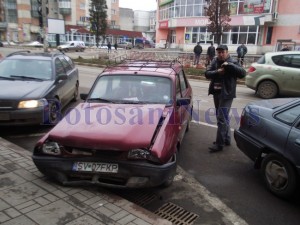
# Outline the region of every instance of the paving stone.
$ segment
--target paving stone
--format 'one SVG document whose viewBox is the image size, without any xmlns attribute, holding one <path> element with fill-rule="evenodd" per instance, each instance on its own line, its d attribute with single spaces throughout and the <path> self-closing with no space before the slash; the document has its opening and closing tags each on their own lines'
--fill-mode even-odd
<svg viewBox="0 0 300 225">
<path fill-rule="evenodd" d="M 51 202 L 53 202 L 59 199 L 59 198 L 52 194 L 47 194 L 43 196 L 43 197 Z"/>
<path fill-rule="evenodd" d="M 87 225 L 105 225 L 107 224 L 103 223 L 89 215 L 85 215 L 71 222 L 66 224 L 67 225 L 84 225 L 82 224 Z"/>
<path fill-rule="evenodd" d="M 67 194 L 59 190 L 57 190 L 51 193 L 53 194 L 60 198 L 65 198 L 63 197 L 69 196 Z"/>
<path fill-rule="evenodd" d="M 24 214 L 27 213 L 36 209 L 40 207 L 40 205 L 39 204 L 36 204 L 32 205 L 23 209 L 19 210 Z"/>
<path fill-rule="evenodd" d="M 50 201 L 42 197 L 38 197 L 40 198 L 36 198 L 35 201 L 36 202 L 41 205 L 43 206 L 49 204 L 50 202 Z"/>
<path fill-rule="evenodd" d="M 36 176 L 32 173 L 28 172 L 28 171 L 23 169 L 19 169 L 19 170 L 14 171 L 14 173 L 20 176 L 28 181 L 32 181 L 37 179 L 38 177 Z"/>
<path fill-rule="evenodd" d="M 132 222 L 133 224 L 140 225 L 151 225 L 151 224 L 139 218 L 138 218 L 133 221 Z"/>
<path fill-rule="evenodd" d="M 88 214 L 104 223 L 106 225 L 115 225 L 117 224 L 116 221 L 112 220 L 111 218 L 96 210 L 94 210 L 88 213 Z"/>
<path fill-rule="evenodd" d="M 108 203 L 106 200 L 103 199 L 99 200 L 100 201 L 94 203 L 94 204 L 91 205 L 91 207 L 95 209 L 99 207 L 101 207 L 105 204 Z"/>
<path fill-rule="evenodd" d="M 122 210 L 121 208 L 113 204 L 109 203 L 105 204 L 104 206 L 109 209 L 115 213 L 116 213 Z"/>
<path fill-rule="evenodd" d="M 84 201 L 88 199 L 88 198 L 80 193 L 77 193 L 73 195 L 73 197 L 81 201 Z"/>
<path fill-rule="evenodd" d="M 128 223 L 133 221 L 138 218 L 130 214 L 126 216 L 125 217 L 117 221 L 119 223 L 123 225 L 128 224 Z"/>
<path fill-rule="evenodd" d="M 5 209 L 12 207 L 2 199 L 0 197 L 0 211 L 4 210 Z"/>
<path fill-rule="evenodd" d="M 32 183 L 25 183 L 14 187 L 0 192 L 0 197 L 7 202 L 13 206 L 15 206 L 37 198 L 41 196 L 46 194 L 46 192 L 34 184 Z"/>
<path fill-rule="evenodd" d="M 64 198 L 65 201 L 70 204 L 82 211 L 86 213 L 87 213 L 93 210 L 93 208 L 81 201 L 76 198 L 75 198 L 72 196 L 68 196 Z"/>
<path fill-rule="evenodd" d="M 97 202 L 101 200 L 102 200 L 102 198 L 98 196 L 96 196 L 92 198 L 85 201 L 84 203 L 91 206 L 92 205 Z"/>
<path fill-rule="evenodd" d="M 57 190 L 58 189 L 47 182 L 43 180 L 39 179 L 35 180 L 32 182 L 44 189 L 50 192 L 53 192 Z"/>
<path fill-rule="evenodd" d="M 9 173 L 8 173 L 0 175 L 0 191 L 14 187 L 18 185 L 26 182 L 26 180 L 21 177 L 17 175 L 12 172 L 11 172 Z M 1 198 L 1 194 L 0 192 L 0 196 Z"/>
<path fill-rule="evenodd" d="M 26 214 L 29 218 L 36 222 L 36 223 L 44 225 L 61 224 L 65 224 L 74 220 L 82 216 L 84 213 L 80 211 L 71 205 L 62 200 L 60 200 L 50 204 L 37 209 Z"/>
<path fill-rule="evenodd" d="M 0 212 L 0 222 L 1 224 L 6 221 L 10 219 L 10 217 L 4 213 L 2 212 Z"/>
<path fill-rule="evenodd" d="M 16 206 L 15 205 L 16 209 L 20 210 L 24 208 L 28 207 L 35 204 L 36 203 L 32 200 L 31 200 L 27 202 L 25 202 L 23 203 Z"/>
<path fill-rule="evenodd" d="M 127 216 L 128 214 L 129 216 L 129 212 L 128 212 L 124 210 L 121 211 L 117 213 L 112 216 L 111 215 L 111 219 L 112 219 L 116 221 L 117 221 Z"/>
<path fill-rule="evenodd" d="M 22 215 L 22 216 L 17 217 L 6 222 L 1 224 L 2 225 L 36 225 L 38 224 L 26 217 L 27 216 Z"/>
<path fill-rule="evenodd" d="M 21 215 L 21 213 L 15 209 L 14 208 L 10 208 L 3 211 L 9 216 L 9 217 L 14 218 Z"/>
</svg>

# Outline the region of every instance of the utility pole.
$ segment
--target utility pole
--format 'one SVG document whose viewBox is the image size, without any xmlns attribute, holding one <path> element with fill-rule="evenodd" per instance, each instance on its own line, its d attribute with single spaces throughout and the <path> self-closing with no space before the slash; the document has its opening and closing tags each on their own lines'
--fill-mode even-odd
<svg viewBox="0 0 300 225">
<path fill-rule="evenodd" d="M 42 14 L 42 22 L 43 20 L 42 27 L 42 32 L 43 42 L 43 46 L 44 52 L 48 52 L 47 35 L 48 32 L 46 31 L 48 30 L 47 27 L 47 12 L 46 1 L 48 2 L 48 0 L 42 0 L 41 0 Z"/>
</svg>

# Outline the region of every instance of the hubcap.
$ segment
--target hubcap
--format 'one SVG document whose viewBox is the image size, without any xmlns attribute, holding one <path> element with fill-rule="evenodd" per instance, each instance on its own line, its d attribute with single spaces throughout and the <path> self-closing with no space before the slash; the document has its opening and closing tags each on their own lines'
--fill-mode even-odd
<svg viewBox="0 0 300 225">
<path fill-rule="evenodd" d="M 265 175 L 268 182 L 274 189 L 278 190 L 282 190 L 286 188 L 288 184 L 288 174 L 284 166 L 280 162 L 276 161 L 272 161 L 267 164 L 265 172 Z"/>
</svg>

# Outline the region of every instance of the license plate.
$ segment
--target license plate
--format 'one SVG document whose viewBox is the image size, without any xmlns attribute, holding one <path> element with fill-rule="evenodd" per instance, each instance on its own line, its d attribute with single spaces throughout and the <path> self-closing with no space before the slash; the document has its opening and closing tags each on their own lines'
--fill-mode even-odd
<svg viewBox="0 0 300 225">
<path fill-rule="evenodd" d="M 9 113 L 5 112 L 0 112 L 0 120 L 10 120 L 10 116 Z"/>
<path fill-rule="evenodd" d="M 116 173 L 118 172 L 118 164 L 103 163 L 89 162 L 74 162 L 72 170 L 75 171 L 93 172 Z"/>
</svg>

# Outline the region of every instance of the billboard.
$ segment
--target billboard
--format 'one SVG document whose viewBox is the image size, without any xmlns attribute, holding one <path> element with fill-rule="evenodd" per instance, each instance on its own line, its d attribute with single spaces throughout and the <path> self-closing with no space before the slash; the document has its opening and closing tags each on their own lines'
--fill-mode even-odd
<svg viewBox="0 0 300 225">
<path fill-rule="evenodd" d="M 65 21 L 60 19 L 52 19 L 48 18 L 48 33 L 53 34 L 65 34 Z"/>
</svg>

